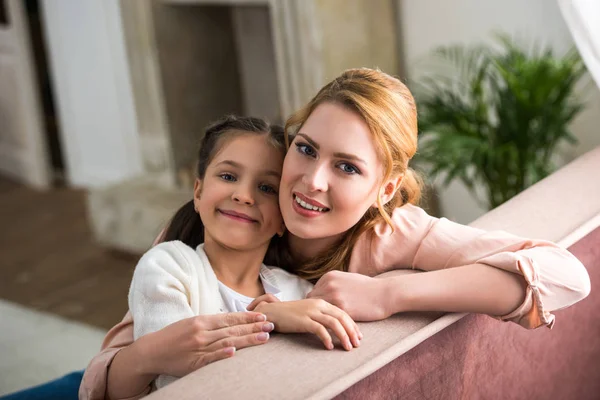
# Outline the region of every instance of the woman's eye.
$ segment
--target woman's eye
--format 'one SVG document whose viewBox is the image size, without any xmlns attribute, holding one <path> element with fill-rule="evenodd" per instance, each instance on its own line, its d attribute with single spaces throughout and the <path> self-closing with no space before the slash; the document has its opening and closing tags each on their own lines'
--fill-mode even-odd
<svg viewBox="0 0 600 400">
<path fill-rule="evenodd" d="M 221 179 L 225 180 L 226 181 L 235 182 L 236 180 L 235 176 L 231 175 L 233 174 L 226 173 L 224 173 L 219 175 Z"/>
<path fill-rule="evenodd" d="M 338 165 L 340 166 L 339 167 L 344 173 L 349 174 L 360 174 L 360 171 L 354 165 L 347 163 L 342 163 Z"/>
<path fill-rule="evenodd" d="M 259 190 L 260 190 L 265 193 L 273 194 L 277 194 L 277 190 L 274 186 L 266 184 L 263 184 L 259 185 Z"/>
<path fill-rule="evenodd" d="M 316 153 L 315 149 L 311 146 L 307 144 L 300 142 L 295 144 L 298 152 L 307 156 L 311 157 L 315 157 Z"/>
</svg>

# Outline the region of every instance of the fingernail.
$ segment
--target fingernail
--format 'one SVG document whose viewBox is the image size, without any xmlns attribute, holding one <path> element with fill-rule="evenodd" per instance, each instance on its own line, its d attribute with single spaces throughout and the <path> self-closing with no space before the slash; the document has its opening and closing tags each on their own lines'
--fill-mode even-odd
<svg viewBox="0 0 600 400">
<path fill-rule="evenodd" d="M 326 346 L 328 350 L 333 350 L 334 348 L 334 347 L 333 343 L 328 343 L 328 345 Z"/>
<path fill-rule="evenodd" d="M 260 341 L 267 341 L 269 338 L 270 334 L 266 332 L 262 332 L 257 335 L 257 339 Z"/>
<path fill-rule="evenodd" d="M 262 314 L 260 314 L 256 316 L 255 321 L 257 322 L 261 322 L 266 321 L 266 315 Z"/>
<path fill-rule="evenodd" d="M 263 332 L 270 332 L 274 330 L 274 324 L 270 322 L 263 324 L 262 329 Z"/>
<path fill-rule="evenodd" d="M 235 347 L 228 347 L 230 348 L 226 348 L 225 351 L 227 354 L 232 355 L 235 353 L 236 349 Z"/>
</svg>

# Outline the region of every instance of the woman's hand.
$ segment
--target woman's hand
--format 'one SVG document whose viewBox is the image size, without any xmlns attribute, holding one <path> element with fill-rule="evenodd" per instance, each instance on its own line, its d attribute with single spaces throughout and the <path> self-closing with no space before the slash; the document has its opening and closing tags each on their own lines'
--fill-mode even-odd
<svg viewBox="0 0 600 400">
<path fill-rule="evenodd" d="M 372 321 L 384 319 L 390 316 L 393 312 L 389 312 L 386 302 L 387 297 L 385 287 L 385 279 L 377 279 L 360 274 L 337 271 L 331 271 L 322 276 L 313 289 L 307 296 L 307 298 L 318 299 L 322 299 L 338 307 L 346 312 L 352 318 L 357 321 Z"/>
<path fill-rule="evenodd" d="M 276 331 L 286 333 L 313 333 L 319 337 L 327 349 L 333 349 L 333 341 L 328 329 L 332 331 L 340 340 L 344 349 L 349 350 L 359 346 L 362 335 L 356 323 L 341 309 L 323 300 L 317 299 L 304 299 L 304 300 L 284 302 L 270 302 L 262 301 L 255 307 L 255 311 L 264 313 L 270 321 L 274 322 Z"/>
<path fill-rule="evenodd" d="M 181 377 L 210 363 L 233 356 L 237 350 L 247 347 L 264 344 L 268 341 L 270 332 L 274 329 L 274 323 L 266 321 L 265 314 L 253 312 L 240 312 L 211 315 L 203 315 L 185 319 L 172 324 L 156 332 L 143 336 L 134 343 L 145 341 L 145 350 L 149 361 L 148 370 L 155 374 L 162 374 Z"/>
</svg>

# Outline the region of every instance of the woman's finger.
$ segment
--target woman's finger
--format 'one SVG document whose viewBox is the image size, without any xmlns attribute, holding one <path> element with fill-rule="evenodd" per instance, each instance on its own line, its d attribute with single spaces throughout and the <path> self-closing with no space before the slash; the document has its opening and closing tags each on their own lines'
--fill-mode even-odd
<svg viewBox="0 0 600 400">
<path fill-rule="evenodd" d="M 329 329 L 339 338 L 342 345 L 345 350 L 350 351 L 353 347 L 350 341 L 349 335 L 339 319 L 333 317 L 327 314 L 316 314 L 310 318 L 319 323 L 328 329 Z"/>
<path fill-rule="evenodd" d="M 267 332 L 261 332 L 259 333 L 252 333 L 247 335 L 241 336 L 233 336 L 227 337 L 217 341 L 206 347 L 205 351 L 216 351 L 220 349 L 224 349 L 233 347 L 238 350 L 248 347 L 250 347 L 267 343 L 271 335 Z"/>
<path fill-rule="evenodd" d="M 200 357 L 198 361 L 193 367 L 193 369 L 196 370 L 209 364 L 220 360 L 232 357 L 236 351 L 236 347 L 228 347 L 224 348 L 221 348 L 217 350 L 207 353 L 203 354 L 201 358 Z"/>
<path fill-rule="evenodd" d="M 256 322 L 262 322 L 266 321 L 266 317 L 264 314 L 255 312 L 237 312 L 233 313 L 227 313 L 208 315 L 200 315 L 195 317 L 195 323 L 198 324 L 199 329 L 207 331 L 219 329 L 226 327 L 248 324 Z"/>
<path fill-rule="evenodd" d="M 220 340 L 228 338 L 245 336 L 254 333 L 268 333 L 274 330 L 274 324 L 270 322 L 255 322 L 255 323 L 226 327 L 210 331 L 204 333 L 207 343 L 211 344 Z"/>
</svg>

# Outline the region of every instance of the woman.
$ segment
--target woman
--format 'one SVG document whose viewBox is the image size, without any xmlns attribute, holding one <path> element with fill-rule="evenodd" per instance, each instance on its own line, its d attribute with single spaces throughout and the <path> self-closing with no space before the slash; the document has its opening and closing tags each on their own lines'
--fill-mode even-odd
<svg viewBox="0 0 600 400">
<path fill-rule="evenodd" d="M 589 279 L 583 265 L 568 252 L 548 242 L 523 239 L 501 232 L 487 232 L 430 217 L 417 206 L 420 190 L 418 181 L 407 163 L 417 149 L 417 121 L 414 101 L 408 89 L 398 80 L 379 71 L 356 69 L 347 71 L 324 87 L 308 105 L 290 117 L 286 129 L 295 134 L 285 159 L 280 190 L 280 205 L 287 229 L 288 251 L 278 256 L 278 264 L 283 267 L 298 266 L 295 271 L 302 277 L 319 280 L 309 297 L 322 298 L 343 309 L 354 319 L 365 321 L 381 319 L 397 312 L 429 310 L 484 313 L 518 323 L 525 327 L 552 326 L 554 319 L 551 311 L 566 307 L 584 298 L 589 292 Z M 217 337 L 238 349 L 264 343 L 256 338 L 263 327 L 260 313 L 248 312 L 183 320 L 132 343 L 132 322 L 129 315 L 109 332 L 103 344 L 103 349 L 86 370 L 80 392 L 81 398 L 103 398 L 113 391 L 128 391 L 133 397 L 145 394 L 151 381 L 159 374 L 182 376 L 212 361 L 212 354 L 198 343 L 208 336 Z M 374 275 L 395 268 L 416 268 L 427 272 L 384 279 L 372 279 Z"/>
</svg>

